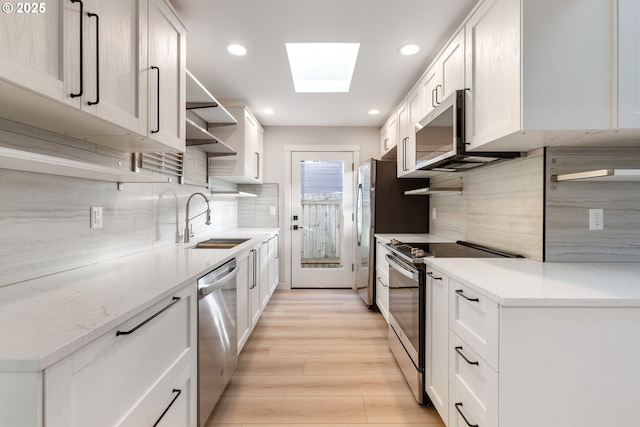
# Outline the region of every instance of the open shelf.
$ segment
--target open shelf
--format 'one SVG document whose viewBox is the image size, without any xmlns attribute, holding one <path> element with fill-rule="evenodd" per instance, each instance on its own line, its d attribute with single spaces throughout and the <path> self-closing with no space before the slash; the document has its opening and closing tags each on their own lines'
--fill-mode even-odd
<svg viewBox="0 0 640 427">
<path fill-rule="evenodd" d="M 236 153 L 232 148 L 220 140 L 214 135 L 193 121 L 188 118 L 186 120 L 186 146 L 199 146 L 204 151 L 218 156 L 227 155 L 235 155 Z"/>
<path fill-rule="evenodd" d="M 236 120 L 218 101 L 187 69 L 186 71 L 186 108 L 196 114 L 211 126 L 216 126 L 233 125 L 238 124 Z"/>
<path fill-rule="evenodd" d="M 574 181 L 601 182 L 613 182 L 636 181 L 640 181 L 640 169 L 601 169 L 597 170 L 593 170 L 573 173 L 551 175 L 551 182 Z"/>
<path fill-rule="evenodd" d="M 416 189 L 412 190 L 408 190 L 403 193 L 406 195 L 433 195 L 437 194 L 458 193 L 462 193 L 464 187 L 460 186 L 459 187 L 437 188 L 428 188 L 430 187 Z"/>
<path fill-rule="evenodd" d="M 124 183 L 164 183 L 169 182 L 172 180 L 165 176 L 148 175 L 129 171 L 125 171 L 111 168 L 100 165 L 55 157 L 1 147 L 0 148 L 0 169 L 6 169 L 27 172 L 79 178 L 109 182 Z"/>
</svg>

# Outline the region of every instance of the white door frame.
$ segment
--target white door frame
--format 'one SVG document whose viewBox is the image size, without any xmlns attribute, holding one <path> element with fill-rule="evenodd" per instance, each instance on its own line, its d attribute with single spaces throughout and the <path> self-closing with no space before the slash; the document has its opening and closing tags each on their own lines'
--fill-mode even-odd
<svg viewBox="0 0 640 427">
<path fill-rule="evenodd" d="M 282 221 L 283 226 L 282 230 L 284 238 L 284 257 L 285 263 L 283 285 L 283 289 L 291 289 L 291 264 L 290 266 L 291 254 L 292 223 L 291 188 L 292 183 L 291 152 L 349 152 L 353 153 L 354 171 L 359 165 L 360 161 L 359 157 L 360 153 L 360 145 L 284 145 L 284 166 L 285 170 L 284 183 L 284 215 Z M 352 256 L 356 256 L 353 251 L 355 241 L 351 244 Z M 355 239 L 355 233 L 352 233 L 352 240 Z"/>
</svg>

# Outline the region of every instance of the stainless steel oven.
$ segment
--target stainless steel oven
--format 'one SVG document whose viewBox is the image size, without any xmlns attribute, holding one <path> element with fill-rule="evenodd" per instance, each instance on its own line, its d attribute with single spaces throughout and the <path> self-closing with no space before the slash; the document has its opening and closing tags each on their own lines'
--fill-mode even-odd
<svg viewBox="0 0 640 427">
<path fill-rule="evenodd" d="M 424 380 L 424 336 L 425 312 L 423 303 L 425 296 L 425 273 L 424 264 L 420 265 L 409 264 L 393 253 L 386 256 L 389 267 L 389 346 L 409 385 L 418 403 L 425 403 Z"/>
<path fill-rule="evenodd" d="M 428 345 L 425 341 L 426 319 L 426 260 L 433 257 L 453 258 L 521 257 L 518 255 L 462 241 L 447 243 L 405 243 L 393 240 L 387 246 L 392 253 L 386 256 L 389 267 L 389 345 L 418 403 L 431 403 L 424 387 L 425 365 L 425 356 Z"/>
</svg>

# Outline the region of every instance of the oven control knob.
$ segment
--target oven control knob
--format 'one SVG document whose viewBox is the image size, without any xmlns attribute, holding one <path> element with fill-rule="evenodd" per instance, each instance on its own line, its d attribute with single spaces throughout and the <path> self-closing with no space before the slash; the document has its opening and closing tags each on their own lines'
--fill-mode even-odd
<svg viewBox="0 0 640 427">
<path fill-rule="evenodd" d="M 423 257 L 424 255 L 424 250 L 417 248 L 412 248 L 411 251 L 412 256 L 417 257 Z"/>
</svg>

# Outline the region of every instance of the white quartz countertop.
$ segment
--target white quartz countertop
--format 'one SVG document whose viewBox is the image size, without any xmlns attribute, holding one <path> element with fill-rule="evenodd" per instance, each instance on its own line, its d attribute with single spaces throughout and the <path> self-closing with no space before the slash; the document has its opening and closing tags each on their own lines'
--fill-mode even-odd
<svg viewBox="0 0 640 427">
<path fill-rule="evenodd" d="M 0 371 L 21 372 L 33 372 L 46 368 L 126 320 L 161 300 L 189 283 L 195 283 L 198 278 L 226 261 L 264 241 L 276 233 L 278 229 L 237 229 L 194 238 L 191 243 L 167 246 L 112 260 L 31 280 L 0 288 Z M 196 243 L 211 237 L 250 238 L 247 242 L 230 249 L 188 249 Z"/>
<path fill-rule="evenodd" d="M 640 307 L 640 263 L 545 263 L 527 259 L 497 258 L 427 258 L 426 263 L 440 270 L 445 274 L 504 306 L 583 307 Z M 380 234 L 375 237 L 387 242 L 392 238 L 408 242 L 449 242 L 453 240 L 427 234 Z"/>
<path fill-rule="evenodd" d="M 640 263 L 545 263 L 526 259 L 488 258 L 479 259 L 431 258 L 426 263 L 441 270 L 450 277 L 467 285 L 504 306 L 533 306 L 620 307 L 640 307 Z"/>
</svg>

